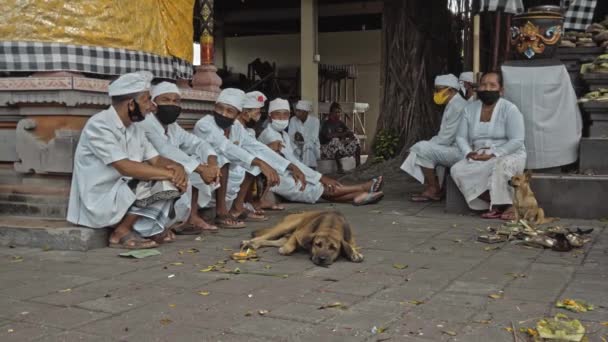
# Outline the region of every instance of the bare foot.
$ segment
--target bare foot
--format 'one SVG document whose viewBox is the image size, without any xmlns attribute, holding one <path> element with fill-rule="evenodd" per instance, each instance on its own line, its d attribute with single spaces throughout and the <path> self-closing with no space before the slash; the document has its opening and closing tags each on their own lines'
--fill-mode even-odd
<svg viewBox="0 0 608 342">
<path fill-rule="evenodd" d="M 191 224 L 196 228 L 198 228 L 203 231 L 216 231 L 218 230 L 217 226 L 208 223 L 201 217 L 197 215 L 191 215 L 189 221 L 187 222 Z"/>
</svg>

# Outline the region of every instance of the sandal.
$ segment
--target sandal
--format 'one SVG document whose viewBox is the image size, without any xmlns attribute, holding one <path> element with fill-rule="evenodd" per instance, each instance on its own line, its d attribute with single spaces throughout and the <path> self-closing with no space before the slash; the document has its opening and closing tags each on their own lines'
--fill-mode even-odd
<svg viewBox="0 0 608 342">
<path fill-rule="evenodd" d="M 418 203 L 429 202 L 437 202 L 441 201 L 441 197 L 439 196 L 429 196 L 421 194 L 417 194 L 419 195 L 413 195 L 410 197 L 410 201 Z"/>
<path fill-rule="evenodd" d="M 226 229 L 237 229 L 246 228 L 246 224 L 243 222 L 236 219 L 231 216 L 217 216 L 215 219 L 215 223 L 218 227 Z"/>
<path fill-rule="evenodd" d="M 129 232 L 129 233 L 120 238 L 118 242 L 109 242 L 109 248 L 126 249 L 133 249 L 131 250 L 140 249 L 146 249 L 155 248 L 159 245 L 154 241 L 147 239 L 143 238 L 138 234 L 134 232 Z"/>
<path fill-rule="evenodd" d="M 245 210 L 239 214 L 235 216 L 235 215 L 231 213 L 234 219 L 238 220 L 242 220 L 246 222 L 263 222 L 268 221 L 269 218 L 263 215 L 257 214 L 257 213 L 246 210 Z"/>
<path fill-rule="evenodd" d="M 150 237 L 150 239 L 158 244 L 170 243 L 174 242 L 176 238 L 174 234 L 170 229 L 167 229 L 162 232 L 153 236 Z"/>
<path fill-rule="evenodd" d="M 184 227 L 180 229 L 176 229 L 172 230 L 174 231 L 176 235 L 199 235 L 202 233 L 206 232 L 213 233 L 217 233 L 219 230 L 217 226 L 211 225 L 211 228 L 204 228 L 200 226 L 196 226 L 192 224 L 189 225 Z"/>
<path fill-rule="evenodd" d="M 370 193 L 377 192 L 378 192 L 382 190 L 384 184 L 383 180 L 383 176 L 379 176 L 372 179 L 372 184 L 369 191 Z"/>
<path fill-rule="evenodd" d="M 252 204 L 248 202 L 244 203 L 244 208 L 259 215 L 265 215 L 265 211 L 260 208 L 257 208 Z"/>
<path fill-rule="evenodd" d="M 502 213 L 498 211 L 493 209 L 481 215 L 481 218 L 486 219 L 497 219 L 501 218 Z"/>
<path fill-rule="evenodd" d="M 356 206 L 368 205 L 378 203 L 384 196 L 385 195 L 381 192 L 378 192 L 374 193 L 368 193 L 363 201 L 359 202 L 355 202 L 353 199 L 353 205 Z"/>
</svg>

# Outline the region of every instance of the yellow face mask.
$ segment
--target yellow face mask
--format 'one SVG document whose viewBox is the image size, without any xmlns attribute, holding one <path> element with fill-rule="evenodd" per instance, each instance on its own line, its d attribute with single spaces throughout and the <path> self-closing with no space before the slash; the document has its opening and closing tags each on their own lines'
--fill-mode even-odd
<svg viewBox="0 0 608 342">
<path fill-rule="evenodd" d="M 434 98 L 433 96 L 434 102 L 438 105 L 445 105 L 448 100 L 449 96 L 449 88 L 442 89 L 444 90 L 434 92 Z"/>
</svg>

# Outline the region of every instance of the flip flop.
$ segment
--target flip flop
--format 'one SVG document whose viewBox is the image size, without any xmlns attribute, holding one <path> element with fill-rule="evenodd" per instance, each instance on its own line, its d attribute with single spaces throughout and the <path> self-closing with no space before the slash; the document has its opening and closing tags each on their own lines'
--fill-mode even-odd
<svg viewBox="0 0 608 342">
<path fill-rule="evenodd" d="M 252 216 L 253 215 L 251 214 L 260 216 L 259 214 L 254 213 L 247 210 L 246 210 L 237 216 L 232 215 L 234 219 L 238 220 L 242 220 L 246 222 L 263 222 L 268 221 L 269 218 L 265 216 L 258 217 Z"/>
<path fill-rule="evenodd" d="M 431 202 L 437 202 L 441 201 L 441 197 L 432 197 L 420 194 L 421 195 L 413 195 L 411 196 L 410 201 L 418 203 Z"/>
<path fill-rule="evenodd" d="M 151 240 L 142 238 L 138 234 L 134 232 L 130 232 L 119 239 L 118 243 L 109 242 L 109 248 L 124 249 L 128 249 L 132 250 L 139 249 L 147 249 L 159 247 L 157 243 Z M 132 245 L 128 245 L 126 244 L 131 241 L 136 242 Z"/>
<path fill-rule="evenodd" d="M 237 229 L 246 228 L 246 224 L 231 217 L 216 217 L 215 220 L 215 224 L 219 227 L 225 229 Z M 229 220 L 239 222 L 241 223 L 236 223 L 232 224 L 228 223 Z"/>
<path fill-rule="evenodd" d="M 491 210 L 481 215 L 481 218 L 486 219 L 500 219 L 502 214 L 499 211 L 495 210 Z"/>
<path fill-rule="evenodd" d="M 150 239 L 158 244 L 171 243 L 175 242 L 175 238 L 171 238 L 171 234 L 169 229 L 166 229 L 166 230 L 156 235 L 150 237 Z"/>
<path fill-rule="evenodd" d="M 190 225 L 184 227 L 178 230 L 179 229 L 174 229 L 175 234 L 178 235 L 199 235 L 202 233 L 207 232 L 212 233 L 216 233 L 220 230 L 215 226 L 211 226 L 215 228 L 204 228 L 190 224 Z"/>
<path fill-rule="evenodd" d="M 509 221 L 514 221 L 516 217 L 514 212 L 503 212 L 500 216 L 501 221 L 502 220 Z"/>
<path fill-rule="evenodd" d="M 358 206 L 369 205 L 377 203 L 384 197 L 384 194 L 380 192 L 381 193 L 368 193 L 363 201 L 359 202 L 358 203 L 353 201 L 353 206 Z M 376 198 L 373 194 L 377 194 Z"/>
<path fill-rule="evenodd" d="M 369 193 L 378 192 L 382 190 L 384 184 L 383 180 L 383 176 L 379 176 L 372 179 L 372 185 L 370 188 Z"/>
<path fill-rule="evenodd" d="M 261 209 L 257 209 L 250 203 L 247 202 L 243 204 L 245 209 L 255 213 L 255 214 L 260 215 L 264 215 L 265 213 L 265 211 Z"/>
</svg>

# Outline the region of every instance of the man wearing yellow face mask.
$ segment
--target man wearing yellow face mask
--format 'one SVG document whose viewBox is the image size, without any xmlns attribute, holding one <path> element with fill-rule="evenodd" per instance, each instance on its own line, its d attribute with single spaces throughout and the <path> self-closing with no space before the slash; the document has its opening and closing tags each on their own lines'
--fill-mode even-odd
<svg viewBox="0 0 608 342">
<path fill-rule="evenodd" d="M 439 133 L 428 141 L 420 141 L 411 147 L 409 154 L 401 168 L 421 183 L 426 184 L 425 192 L 411 196 L 411 200 L 415 202 L 441 201 L 441 188 L 445 167 L 450 167 L 464 157 L 455 143 L 456 134 L 462 115 L 463 108 L 467 105 L 467 101 L 459 94 L 460 84 L 458 78 L 452 74 L 436 76 L 435 81 L 435 89 L 433 100 L 437 105 L 445 106 L 440 127 Z"/>
</svg>

